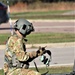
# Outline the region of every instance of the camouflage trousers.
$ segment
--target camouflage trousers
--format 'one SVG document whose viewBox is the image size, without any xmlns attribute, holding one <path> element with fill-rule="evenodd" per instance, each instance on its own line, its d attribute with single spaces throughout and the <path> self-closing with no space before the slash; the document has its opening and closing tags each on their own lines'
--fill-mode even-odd
<svg viewBox="0 0 75 75">
<path fill-rule="evenodd" d="M 16 68 L 18 69 L 15 68 L 11 69 L 10 69 L 7 74 L 4 75 L 41 75 L 41 74 L 35 71 L 28 69 Z"/>
</svg>

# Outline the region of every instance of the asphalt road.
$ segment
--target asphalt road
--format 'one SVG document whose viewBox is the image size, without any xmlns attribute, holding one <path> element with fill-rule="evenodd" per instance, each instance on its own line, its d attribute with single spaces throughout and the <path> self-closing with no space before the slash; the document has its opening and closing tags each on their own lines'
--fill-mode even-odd
<svg viewBox="0 0 75 75">
<path fill-rule="evenodd" d="M 64 21 L 51 21 L 50 19 L 49 21 L 45 21 L 45 20 L 44 21 L 42 20 L 42 21 L 31 21 L 33 24 L 35 29 L 35 32 L 60 32 L 60 33 L 75 33 L 75 21 L 70 21 L 68 20 L 68 21 L 66 21 L 64 20 Z M 0 25 L 0 33 L 10 33 L 11 29 L 10 29 L 11 27 L 9 23 L 5 23 L 5 24 Z M 13 23 L 12 23 L 13 24 Z M 13 26 L 13 25 L 12 26 Z"/>
<path fill-rule="evenodd" d="M 51 66 L 55 65 L 53 66 L 62 65 L 66 65 L 70 64 L 71 65 L 72 64 L 73 66 L 75 56 L 74 55 L 75 51 L 75 47 L 74 46 L 72 47 L 63 47 L 49 48 L 45 48 L 48 49 L 52 52 L 52 60 L 50 64 Z M 4 63 L 4 50 L 0 50 L 0 68 L 2 68 Z M 35 59 L 35 61 L 38 66 L 39 67 L 46 66 L 40 61 L 40 57 L 39 57 Z M 27 49 L 27 52 L 38 50 L 36 49 Z M 34 66 L 33 62 L 31 62 L 30 65 L 32 68 Z M 45 55 L 48 57 L 49 57 L 47 54 Z"/>
</svg>

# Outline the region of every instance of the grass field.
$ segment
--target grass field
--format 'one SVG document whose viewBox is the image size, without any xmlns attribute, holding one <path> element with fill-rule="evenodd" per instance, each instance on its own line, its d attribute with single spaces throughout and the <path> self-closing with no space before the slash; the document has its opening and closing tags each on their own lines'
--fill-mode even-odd
<svg viewBox="0 0 75 75">
<path fill-rule="evenodd" d="M 72 66 L 68 67 L 54 67 L 48 68 L 49 72 L 49 74 L 52 73 L 50 74 L 59 73 L 69 73 L 73 71 L 72 68 L 73 70 Z M 38 68 L 40 73 L 45 73 L 47 71 L 46 68 Z M 3 72 L 3 70 L 0 70 L 0 75 L 4 75 Z M 36 69 L 34 68 L 29 68 L 31 69 L 36 71 Z"/>
<path fill-rule="evenodd" d="M 61 14 L 72 11 L 73 10 L 61 10 L 63 11 L 59 10 L 54 10 L 56 11 L 41 11 L 33 12 L 35 11 L 29 12 L 21 12 L 11 13 L 11 15 L 48 15 L 46 14 L 53 15 Z"/>
<path fill-rule="evenodd" d="M 28 39 L 27 44 L 36 44 L 49 43 L 57 43 L 70 42 L 75 42 L 75 34 L 71 33 L 33 33 L 29 35 L 26 37 Z M 7 40 L 10 35 L 11 34 L 0 34 L 0 44 L 5 44 Z"/>
<path fill-rule="evenodd" d="M 75 19 L 75 15 L 63 15 L 63 13 L 71 12 L 73 10 L 61 10 L 63 11 L 58 10 L 56 11 L 44 11 L 30 12 L 23 12 L 15 13 L 11 13 L 10 15 L 12 19 L 20 18 L 31 19 Z"/>
<path fill-rule="evenodd" d="M 0 70 L 0 75 L 4 75 L 3 70 Z"/>
</svg>

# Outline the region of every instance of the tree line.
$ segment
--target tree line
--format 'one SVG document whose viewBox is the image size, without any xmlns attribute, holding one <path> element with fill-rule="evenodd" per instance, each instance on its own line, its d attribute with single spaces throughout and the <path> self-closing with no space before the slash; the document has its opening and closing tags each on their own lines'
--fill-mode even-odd
<svg viewBox="0 0 75 75">
<path fill-rule="evenodd" d="M 29 4 L 37 2 L 47 3 L 60 2 L 75 2 L 75 0 L 4 0 L 0 0 L 1 1 L 5 3 L 6 5 L 7 1 L 9 1 L 11 6 L 12 5 L 13 5 L 19 2 L 21 2 Z"/>
<path fill-rule="evenodd" d="M 74 2 L 75 0 L 20 0 L 18 1 L 22 1 L 27 2 L 25 1 L 30 2 L 39 2 L 37 1 L 44 2 L 63 2 L 61 1 L 68 2 Z"/>
<path fill-rule="evenodd" d="M 42 2 L 75 2 L 75 0 L 9 0 L 7 1 L 18 2 L 29 2 L 27 3 L 39 2 L 39 1 Z"/>
</svg>

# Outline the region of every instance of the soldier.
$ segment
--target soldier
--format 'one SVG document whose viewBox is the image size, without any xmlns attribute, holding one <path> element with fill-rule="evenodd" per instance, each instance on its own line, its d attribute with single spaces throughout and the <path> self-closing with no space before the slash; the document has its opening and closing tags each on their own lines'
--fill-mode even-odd
<svg viewBox="0 0 75 75">
<path fill-rule="evenodd" d="M 29 62 L 30 62 L 37 57 L 45 53 L 45 51 L 40 48 L 36 51 L 29 52 L 31 53 L 26 52 L 25 41 L 25 37 L 31 33 L 33 30 L 34 32 L 34 29 L 32 23 L 31 23 L 28 21 L 24 19 L 21 19 L 17 20 L 14 24 L 14 34 L 11 36 L 10 37 L 8 40 L 7 44 L 7 48 L 5 52 L 5 58 L 4 67 L 4 71 L 5 75 L 41 75 L 41 74 L 35 71 L 28 69 L 29 67 Z"/>
</svg>

